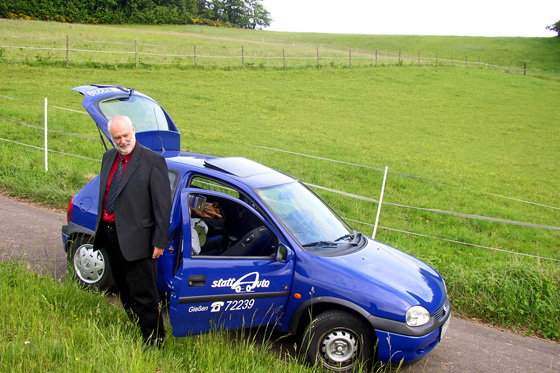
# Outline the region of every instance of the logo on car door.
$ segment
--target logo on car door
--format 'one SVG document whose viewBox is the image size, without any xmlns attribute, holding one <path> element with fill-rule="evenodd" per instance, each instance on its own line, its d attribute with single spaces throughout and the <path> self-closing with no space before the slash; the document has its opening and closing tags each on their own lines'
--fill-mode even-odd
<svg viewBox="0 0 560 373">
<path fill-rule="evenodd" d="M 252 293 L 257 288 L 268 288 L 270 285 L 270 281 L 265 279 L 261 280 L 258 272 L 252 272 L 245 275 L 238 279 L 234 278 L 215 280 L 210 287 L 215 288 L 230 288 L 237 293 Z"/>
</svg>

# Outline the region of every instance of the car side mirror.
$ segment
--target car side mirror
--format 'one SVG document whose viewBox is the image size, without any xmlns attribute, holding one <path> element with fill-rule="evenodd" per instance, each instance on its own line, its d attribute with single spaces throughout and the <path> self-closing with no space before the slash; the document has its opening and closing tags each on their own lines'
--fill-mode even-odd
<svg viewBox="0 0 560 373">
<path fill-rule="evenodd" d="M 285 263 L 291 260 L 292 260 L 293 254 L 292 250 L 290 249 L 286 246 L 282 244 L 280 244 L 279 248 L 278 248 L 276 256 L 276 260 Z"/>
</svg>

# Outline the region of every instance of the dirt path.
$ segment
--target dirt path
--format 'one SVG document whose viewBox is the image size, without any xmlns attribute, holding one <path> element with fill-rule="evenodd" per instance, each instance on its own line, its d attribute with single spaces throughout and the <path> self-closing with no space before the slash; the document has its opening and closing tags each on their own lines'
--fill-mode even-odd
<svg viewBox="0 0 560 373">
<path fill-rule="evenodd" d="M 506 332 L 470 321 L 454 318 L 444 340 L 427 357 L 412 365 L 401 368 L 401 372 L 560 372 L 560 344 L 550 342 Z M 34 270 L 60 278 L 67 277 L 66 259 L 61 240 L 61 227 L 65 220 L 65 214 L 26 203 L 0 195 L 0 260 L 14 259 L 28 261 Z"/>
</svg>

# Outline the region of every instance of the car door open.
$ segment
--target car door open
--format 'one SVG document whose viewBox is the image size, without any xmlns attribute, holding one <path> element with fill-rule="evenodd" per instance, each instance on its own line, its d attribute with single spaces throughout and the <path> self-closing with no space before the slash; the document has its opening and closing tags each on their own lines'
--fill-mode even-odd
<svg viewBox="0 0 560 373">
<path fill-rule="evenodd" d="M 172 286 L 173 290 L 170 299 L 170 319 L 175 337 L 206 332 L 212 330 L 245 328 L 268 324 L 275 324 L 282 315 L 287 302 L 292 281 L 294 262 L 291 256 L 288 260 L 278 260 L 276 253 L 282 241 L 273 228 L 259 213 L 246 203 L 236 198 L 223 193 L 191 188 L 182 191 L 181 197 L 183 216 L 183 261 L 178 270 Z M 216 206 L 223 220 L 232 219 L 236 221 L 223 222 L 223 228 L 215 228 L 215 232 L 207 231 L 205 236 L 200 229 L 193 229 L 193 220 L 200 218 L 189 203 L 193 203 L 195 197 L 203 197 L 207 204 Z M 199 235 L 200 251 L 193 249 L 193 234 Z"/>
</svg>

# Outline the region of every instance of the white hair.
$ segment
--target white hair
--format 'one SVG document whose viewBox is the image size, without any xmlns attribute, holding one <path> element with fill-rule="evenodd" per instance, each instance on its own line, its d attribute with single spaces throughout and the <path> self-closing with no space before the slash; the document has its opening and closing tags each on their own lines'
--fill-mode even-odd
<svg viewBox="0 0 560 373">
<path fill-rule="evenodd" d="M 111 128 L 115 119 L 118 119 L 123 121 L 129 125 L 131 130 L 135 128 L 131 120 L 128 116 L 124 115 L 118 115 L 111 118 L 108 123 L 108 130 L 110 134 L 111 132 Z"/>
</svg>

